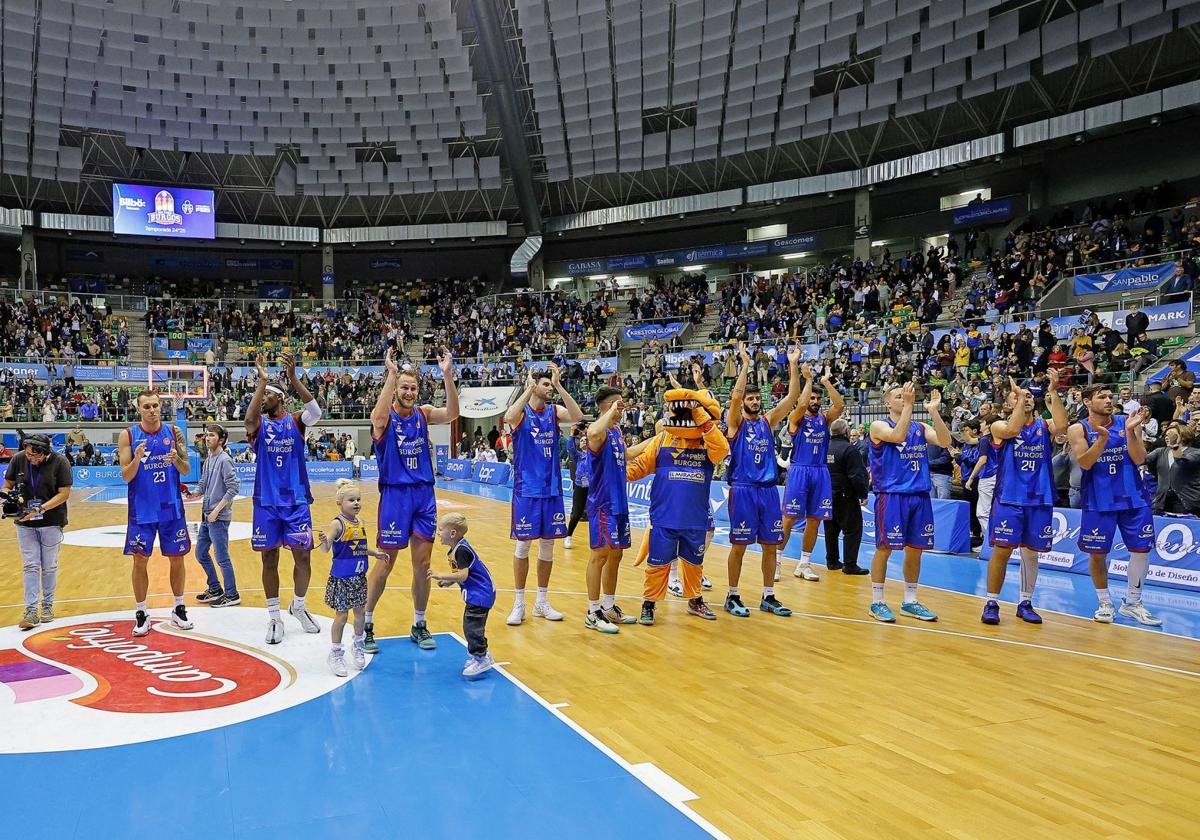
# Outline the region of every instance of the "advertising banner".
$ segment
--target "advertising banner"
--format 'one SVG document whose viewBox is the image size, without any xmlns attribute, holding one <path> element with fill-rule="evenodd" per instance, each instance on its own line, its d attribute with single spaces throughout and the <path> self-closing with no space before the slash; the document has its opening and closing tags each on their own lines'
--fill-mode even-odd
<svg viewBox="0 0 1200 840">
<path fill-rule="evenodd" d="M 445 445 L 435 445 L 435 474 L 443 474 L 450 454 L 449 447 Z"/>
<path fill-rule="evenodd" d="M 473 480 L 479 483 L 504 486 L 508 484 L 511 478 L 512 472 L 511 466 L 506 463 L 498 463 L 482 462 L 474 465 L 472 473 Z"/>
<path fill-rule="evenodd" d="M 998 200 L 972 204 L 952 211 L 952 225 L 956 227 L 974 225 L 983 222 L 1004 220 L 1010 218 L 1014 212 L 1013 199 L 1000 199 Z"/>
<path fill-rule="evenodd" d="M 465 387 L 460 390 L 460 416 L 473 419 L 484 419 L 493 417 L 504 413 L 511 399 L 513 391 L 513 385 L 497 387 Z"/>
<path fill-rule="evenodd" d="M 1179 267 L 1173 262 L 1154 266 L 1130 267 L 1108 272 L 1092 274 L 1077 274 L 1074 279 L 1074 294 L 1079 295 L 1087 295 L 1127 291 L 1155 287 L 1173 277 Z"/>
<path fill-rule="evenodd" d="M 448 478 L 463 479 L 470 479 L 473 474 L 473 466 L 471 461 L 459 459 L 448 459 L 443 472 L 444 476 Z"/>
<path fill-rule="evenodd" d="M 163 237 L 211 239 L 215 238 L 214 191 L 171 187 L 122 184 L 114 183 L 112 187 L 113 205 L 113 234 Z"/>
<path fill-rule="evenodd" d="M 682 335 L 686 327 L 684 323 L 672 322 L 674 323 L 648 323 L 629 326 L 623 328 L 623 338 L 628 341 L 634 341 L 654 339 L 660 340 L 673 338 Z"/>
</svg>

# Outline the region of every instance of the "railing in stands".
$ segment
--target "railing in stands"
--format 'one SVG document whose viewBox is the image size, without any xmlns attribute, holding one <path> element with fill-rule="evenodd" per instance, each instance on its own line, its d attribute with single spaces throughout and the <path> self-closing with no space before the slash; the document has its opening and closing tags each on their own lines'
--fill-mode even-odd
<svg viewBox="0 0 1200 840">
<path fill-rule="evenodd" d="M 22 300 L 30 301 L 39 305 L 89 304 L 96 308 L 110 307 L 115 311 L 146 311 L 149 300 L 144 296 L 101 293 L 97 294 L 78 292 L 43 290 L 25 290 L 2 288 L 0 292 L 0 300 L 11 302 Z"/>
</svg>

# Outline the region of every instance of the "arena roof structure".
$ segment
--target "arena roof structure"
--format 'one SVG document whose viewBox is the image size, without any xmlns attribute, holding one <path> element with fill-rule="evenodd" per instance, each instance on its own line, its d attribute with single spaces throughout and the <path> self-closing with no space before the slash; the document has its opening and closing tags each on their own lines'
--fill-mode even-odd
<svg viewBox="0 0 1200 840">
<path fill-rule="evenodd" d="M 1200 0 L 460 0 L 0 0 L 0 201 L 10 206 L 70 213 L 107 213 L 110 182 L 135 180 L 214 188 L 222 222 L 331 226 L 503 220 L 540 233 L 545 217 L 853 169 L 1004 131 L 1019 125 L 1200 78 Z"/>
</svg>

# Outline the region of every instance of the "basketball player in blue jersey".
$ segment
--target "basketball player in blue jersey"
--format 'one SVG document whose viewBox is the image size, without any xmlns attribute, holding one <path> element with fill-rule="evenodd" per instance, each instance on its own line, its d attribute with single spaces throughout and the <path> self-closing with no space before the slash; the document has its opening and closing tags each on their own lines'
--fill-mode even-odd
<svg viewBox="0 0 1200 840">
<path fill-rule="evenodd" d="M 626 481 L 626 449 L 619 425 L 625 406 L 620 389 L 603 387 L 594 395 L 598 418 L 587 429 L 587 456 L 590 480 L 587 505 L 591 550 L 586 576 L 589 604 L 584 626 L 608 634 L 618 633 L 620 625 L 636 623 L 635 617 L 625 615 L 615 601 L 617 579 L 624 550 L 630 547 L 630 528 Z"/>
<path fill-rule="evenodd" d="M 1156 541 L 1151 507 L 1144 493 L 1138 469 L 1147 460 L 1142 426 L 1149 417 L 1149 409 L 1143 407 L 1127 416 L 1123 428 L 1114 423 L 1113 395 L 1109 386 L 1096 384 L 1084 387 L 1080 396 L 1089 413 L 1086 418 L 1070 426 L 1067 433 L 1072 452 L 1082 471 L 1080 489 L 1081 509 L 1079 549 L 1089 554 L 1091 576 L 1100 602 L 1093 620 L 1102 623 L 1112 623 L 1114 619 L 1113 603 L 1108 588 L 1108 555 L 1112 548 L 1114 534 L 1118 528 L 1130 553 L 1127 574 L 1128 594 L 1118 612 L 1145 625 L 1158 627 L 1163 621 L 1149 612 L 1142 602 L 1142 590 L 1149 566 L 1149 554 Z"/>
<path fill-rule="evenodd" d="M 870 471 L 875 494 L 875 523 L 877 548 L 872 560 L 872 602 L 869 615 L 880 621 L 895 622 L 895 615 L 884 599 L 887 564 L 893 549 L 904 549 L 904 596 L 900 612 L 924 621 L 936 621 L 938 616 L 917 601 L 917 594 L 922 552 L 933 547 L 934 532 L 927 441 L 931 440 L 947 450 L 952 445 L 951 434 L 939 412 L 940 392 L 934 389 L 924 406 L 932 421 L 932 426 L 911 419 L 916 394 L 913 382 L 885 391 L 884 401 L 889 413 L 888 419 L 873 421 L 869 429 L 870 449 Z"/>
<path fill-rule="evenodd" d="M 732 445 L 727 475 L 731 490 L 728 502 L 731 548 L 728 555 L 729 592 L 724 604 L 725 610 L 738 617 L 749 617 L 750 611 L 741 601 L 738 586 L 744 553 L 748 544 L 758 543 L 762 550 L 762 568 L 764 588 L 759 610 L 788 617 L 792 612 L 777 600 L 774 590 L 777 550 L 783 539 L 782 507 L 776 487 L 776 450 L 774 440 L 775 429 L 788 416 L 800 394 L 798 363 L 801 351 L 795 346 L 787 355 L 789 366 L 789 388 L 782 400 L 764 416 L 762 412 L 762 397 L 757 384 L 748 387 L 747 380 L 751 362 L 744 345 L 739 344 L 740 370 L 731 394 L 726 435 Z M 811 380 L 811 372 L 805 364 L 804 375 Z"/>
<path fill-rule="evenodd" d="M 310 508 L 312 496 L 307 475 L 304 430 L 321 419 L 322 409 L 296 374 L 294 356 L 284 353 L 283 360 L 288 381 L 304 404 L 301 412 L 294 414 L 286 411 L 286 394 L 281 387 L 271 384 L 261 355 L 256 358 L 258 382 L 245 416 L 245 428 L 248 442 L 254 447 L 256 462 L 253 508 L 252 548 L 261 553 L 263 567 L 262 578 L 269 618 L 266 642 L 273 645 L 282 642 L 286 631 L 280 615 L 279 580 L 279 554 L 281 546 L 287 546 L 293 557 L 294 596 L 289 612 L 307 633 L 319 633 L 320 629 L 304 604 L 311 576 L 311 552 L 314 544 Z"/>
<path fill-rule="evenodd" d="M 419 384 L 417 373 L 407 366 L 402 370 L 395 364 L 390 348 L 385 357 L 386 378 L 371 415 L 373 443 L 379 471 L 378 547 L 388 555 L 388 560 L 378 564 L 370 577 L 366 616 L 366 651 L 376 654 L 379 649 L 374 637 L 373 611 L 383 593 L 399 552 L 409 546 L 413 576 L 411 592 L 414 606 L 414 619 L 408 637 L 423 650 L 434 650 L 437 643 L 427 628 L 426 613 L 431 585 L 428 573 L 433 544 L 437 533 L 437 513 L 434 486 L 434 457 L 429 435 L 429 425 L 452 423 L 459 415 L 459 399 L 454 377 L 453 357 L 447 348 L 442 347 L 438 360 L 446 395 L 446 405 L 441 408 L 418 404 Z"/>
<path fill-rule="evenodd" d="M 801 555 L 793 575 L 812 582 L 820 579 L 810 564 L 810 556 L 816 544 L 820 522 L 831 519 L 833 507 L 833 493 L 827 458 L 830 424 L 842 415 L 845 401 L 833 385 L 827 370 L 820 381 L 831 403 L 830 409 L 821 412 L 822 396 L 816 393 L 811 379 L 807 379 L 796 407 L 788 417 L 788 431 L 792 438 L 792 449 L 784 495 L 784 523 L 783 546 L 787 546 L 793 528 L 799 518 L 805 518 Z M 848 562 L 857 564 L 857 558 L 847 558 Z"/>
<path fill-rule="evenodd" d="M 989 540 L 992 550 L 988 565 L 986 601 L 981 618 L 982 623 L 992 625 L 1000 624 L 999 594 L 1004 581 L 1008 561 L 1014 549 L 1020 547 L 1020 594 L 1016 616 L 1027 623 L 1042 624 L 1042 617 L 1033 609 L 1032 598 L 1038 574 L 1038 553 L 1050 550 L 1054 534 L 1053 513 L 1055 489 L 1052 463 L 1055 437 L 1065 432 L 1069 424 L 1066 410 L 1058 395 L 1058 372 L 1051 367 L 1045 398 L 1052 417 L 1049 423 L 1034 414 L 1034 398 L 1030 391 L 1018 388 L 1016 382 L 1010 378 L 1010 389 L 1005 401 L 1010 411 L 1008 420 L 997 420 L 992 424 L 993 454 L 998 463 L 997 478 L 989 524 Z"/>
<path fill-rule="evenodd" d="M 191 547 L 180 491 L 181 478 L 190 472 L 186 440 L 176 426 L 162 424 L 160 399 L 157 393 L 148 390 L 137 394 L 136 404 L 140 417 L 139 424 L 121 431 L 117 440 L 122 479 L 127 483 L 128 521 L 124 553 L 133 557 L 132 582 L 136 604 L 133 636 L 146 636 L 150 629 L 147 607 L 148 579 L 147 564 L 157 538 L 160 551 L 170 562 L 170 584 L 175 601 L 170 619 L 172 626 L 184 630 L 193 628 L 184 605 L 185 570 L 184 559 Z"/>
<path fill-rule="evenodd" d="M 513 443 L 513 483 L 510 538 L 516 541 L 514 556 L 515 602 L 506 624 L 514 626 L 523 623 L 526 614 L 525 589 L 528 575 L 530 550 L 534 540 L 538 540 L 537 591 L 533 615 L 560 622 L 564 615 L 552 607 L 548 599 L 548 588 L 553 564 L 554 540 L 565 537 L 566 529 L 559 458 L 559 425 L 578 423 L 583 417 L 582 410 L 561 383 L 559 368 L 551 362 L 546 370 L 528 375 L 525 389 L 503 416 L 511 431 Z M 555 392 L 562 398 L 562 406 L 551 403 Z"/>
</svg>

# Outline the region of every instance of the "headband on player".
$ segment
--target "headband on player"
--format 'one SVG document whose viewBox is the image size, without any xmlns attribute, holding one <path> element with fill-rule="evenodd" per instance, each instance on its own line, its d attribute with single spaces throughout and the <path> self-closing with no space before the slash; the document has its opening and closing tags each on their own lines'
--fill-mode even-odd
<svg viewBox="0 0 1200 840">
<path fill-rule="evenodd" d="M 284 391 L 278 387 L 273 385 L 267 385 L 265 388 L 266 391 L 272 392 L 276 394 L 282 398 L 287 397 Z"/>
</svg>

